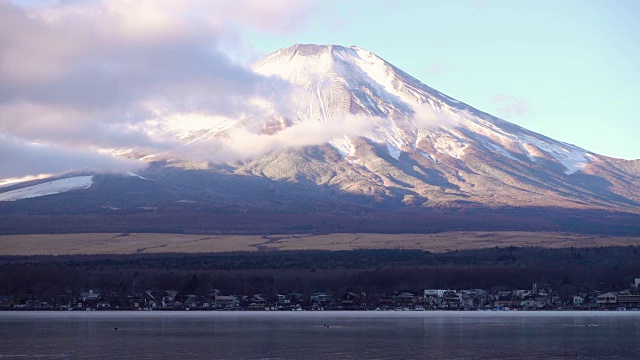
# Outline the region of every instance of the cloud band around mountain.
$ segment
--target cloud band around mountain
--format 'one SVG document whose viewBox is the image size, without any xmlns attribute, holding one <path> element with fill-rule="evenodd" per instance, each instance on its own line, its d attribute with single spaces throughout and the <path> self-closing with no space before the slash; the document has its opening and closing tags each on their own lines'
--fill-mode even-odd
<svg viewBox="0 0 640 360">
<path fill-rule="evenodd" d="M 251 99 L 262 98 L 279 108 L 279 95 L 288 91 L 288 84 L 277 79 L 261 76 L 231 60 L 219 47 L 219 42 L 234 36 L 233 29 L 240 25 L 275 31 L 289 31 L 296 24 L 262 20 L 256 22 L 256 15 L 266 11 L 266 3 L 258 1 L 137 1 L 133 3 L 118 0 L 93 2 L 72 1 L 34 6 L 21 6 L 5 0 L 0 2 L 0 103 L 0 137 L 13 140 L 2 147 L 1 157 L 6 164 L 17 164 L 0 169 L 0 178 L 30 174 L 37 169 L 23 166 L 25 157 L 41 163 L 51 160 L 51 156 L 35 157 L 44 149 L 47 154 L 57 153 L 63 166 L 50 166 L 49 171 L 59 172 L 76 167 L 113 170 L 123 163 L 123 169 L 130 169 L 130 162 L 110 157 L 99 150 L 108 148 L 139 147 L 160 151 L 175 145 L 171 140 L 154 138 L 144 126 L 150 118 L 186 113 L 231 116 L 246 116 L 261 110 L 251 105 Z M 308 6 L 293 1 L 281 0 L 268 7 L 286 17 L 304 17 Z M 31 146 L 36 141 L 40 147 Z"/>
</svg>

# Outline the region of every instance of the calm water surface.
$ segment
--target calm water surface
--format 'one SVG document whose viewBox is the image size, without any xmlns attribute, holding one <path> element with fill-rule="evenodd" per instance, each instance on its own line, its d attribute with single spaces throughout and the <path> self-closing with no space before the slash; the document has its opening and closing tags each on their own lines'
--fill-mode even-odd
<svg viewBox="0 0 640 360">
<path fill-rule="evenodd" d="M 640 313 L 636 312 L 48 312 L 1 312 L 0 317 L 0 358 L 51 359 L 185 359 L 192 358 L 215 359 L 397 359 L 420 358 L 463 359 L 640 359 Z"/>
</svg>

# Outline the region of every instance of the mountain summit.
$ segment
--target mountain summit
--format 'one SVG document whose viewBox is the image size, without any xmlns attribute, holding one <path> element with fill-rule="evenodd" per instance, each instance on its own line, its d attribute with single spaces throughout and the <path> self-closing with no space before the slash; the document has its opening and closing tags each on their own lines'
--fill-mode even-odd
<svg viewBox="0 0 640 360">
<path fill-rule="evenodd" d="M 286 164 L 298 164 L 294 168 L 279 163 L 279 158 L 299 155 L 275 155 L 251 162 L 250 168 L 282 168 L 280 174 L 289 174 L 290 179 L 307 178 L 319 185 L 338 184 L 342 189 L 402 198 L 405 202 L 424 206 L 461 201 L 494 205 L 514 205 L 607 206 L 614 205 L 636 210 L 640 199 L 629 189 L 638 186 L 637 174 L 616 169 L 617 164 L 626 163 L 592 153 L 576 146 L 549 138 L 477 110 L 429 87 L 371 52 L 354 46 L 348 47 L 333 45 L 297 45 L 277 51 L 255 64 L 253 70 L 260 74 L 280 77 L 303 88 L 315 101 L 305 101 L 290 124 L 312 118 L 320 121 L 350 115 L 367 116 L 370 122 L 360 133 L 336 137 L 329 142 L 341 155 L 342 159 L 333 165 L 325 158 L 320 168 L 333 168 L 329 171 L 307 171 L 316 165 L 314 159 L 285 160 Z M 330 178 L 312 175 L 332 173 Z"/>
<path fill-rule="evenodd" d="M 0 213 L 43 211 L 41 202 L 56 207 L 61 200 L 66 208 L 77 206 L 86 212 L 103 212 L 108 209 L 143 209 L 160 212 L 178 207 L 190 214 L 208 213 L 321 214 L 315 219 L 326 224 L 325 214 L 408 212 L 411 216 L 436 209 L 533 209 L 544 217 L 540 209 L 570 210 L 609 211 L 640 214 L 640 162 L 610 158 L 536 133 L 478 110 L 428 86 L 369 51 L 353 46 L 297 44 L 272 53 L 251 68 L 262 77 L 288 86 L 268 99 L 255 99 L 255 107 L 263 110 L 257 114 L 199 122 L 196 128 L 187 126 L 185 121 L 176 121 L 171 133 L 188 150 L 177 153 L 147 154 L 138 149 L 118 149 L 119 153 L 145 160 L 150 166 L 139 176 L 120 177 L 96 176 L 90 187 L 61 194 L 16 201 L 20 206 L 1 201 L 20 198 L 13 192 L 34 194 L 21 188 L 47 181 L 43 180 L 0 188 Z M 209 159 L 209 151 L 221 154 L 242 152 L 243 156 Z M 191 153 L 199 153 L 197 162 L 188 158 Z"/>
</svg>

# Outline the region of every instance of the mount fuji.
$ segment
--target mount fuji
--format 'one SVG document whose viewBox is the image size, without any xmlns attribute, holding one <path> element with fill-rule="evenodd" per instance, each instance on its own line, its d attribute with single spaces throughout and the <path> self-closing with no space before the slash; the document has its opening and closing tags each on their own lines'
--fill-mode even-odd
<svg viewBox="0 0 640 360">
<path fill-rule="evenodd" d="M 143 149 L 112 149 L 113 153 L 147 162 L 147 168 L 136 174 L 102 174 L 82 172 L 0 186 L 0 232 L 160 231 L 177 232 L 424 232 L 451 230 L 545 230 L 640 234 L 640 162 L 612 158 L 536 133 L 476 109 L 430 87 L 367 50 L 352 46 L 298 44 L 272 53 L 251 67 L 256 74 L 286 84 L 288 89 L 270 99 L 256 99 L 252 105 L 259 110 L 249 115 L 190 123 L 178 121 L 163 125 L 163 134 L 184 145 L 177 152 L 145 153 Z M 69 177 L 92 176 L 83 187 L 64 187 L 68 190 L 36 197 L 27 189 Z"/>
<path fill-rule="evenodd" d="M 401 198 L 403 202 L 425 206 L 464 201 L 494 206 L 509 205 L 523 206 L 558 205 L 573 207 L 615 207 L 638 210 L 638 162 L 617 161 L 535 133 L 470 107 L 429 87 L 370 52 L 356 47 L 297 45 L 277 51 L 256 64 L 253 69 L 260 74 L 279 76 L 306 89 L 317 101 L 297 112 L 296 119 L 314 118 L 324 122 L 350 114 L 368 116 L 371 124 L 355 136 L 338 136 L 328 143 L 340 153 L 340 170 L 326 168 L 327 160 L 317 163 L 303 157 L 301 162 L 291 160 L 297 155 L 283 155 L 288 161 L 277 156 L 251 163 L 247 168 L 260 170 L 278 168 L 278 173 L 291 179 L 301 177 L 322 185 L 336 183 L 345 190 Z"/>
</svg>

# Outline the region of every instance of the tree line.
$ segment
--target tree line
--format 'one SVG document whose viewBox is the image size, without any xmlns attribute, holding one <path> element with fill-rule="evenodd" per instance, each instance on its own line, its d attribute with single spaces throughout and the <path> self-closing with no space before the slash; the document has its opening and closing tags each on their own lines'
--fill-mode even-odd
<svg viewBox="0 0 640 360">
<path fill-rule="evenodd" d="M 417 291 L 428 288 L 451 289 L 529 289 L 533 283 L 567 294 L 579 291 L 622 289 L 640 275 L 640 264 L 637 260 L 638 247 L 618 247 L 551 249 L 536 248 L 496 248 L 435 253 L 413 250 L 296 251 L 248 252 L 205 254 L 149 254 L 123 255 L 0 257 L 0 294 L 22 295 L 35 294 L 47 298 L 93 289 L 124 296 L 150 289 L 164 290 L 172 289 L 197 295 L 205 295 L 214 288 L 230 294 L 270 294 L 296 292 L 311 293 L 320 291 L 338 294 L 347 291 L 387 294 L 400 290 Z"/>
</svg>

